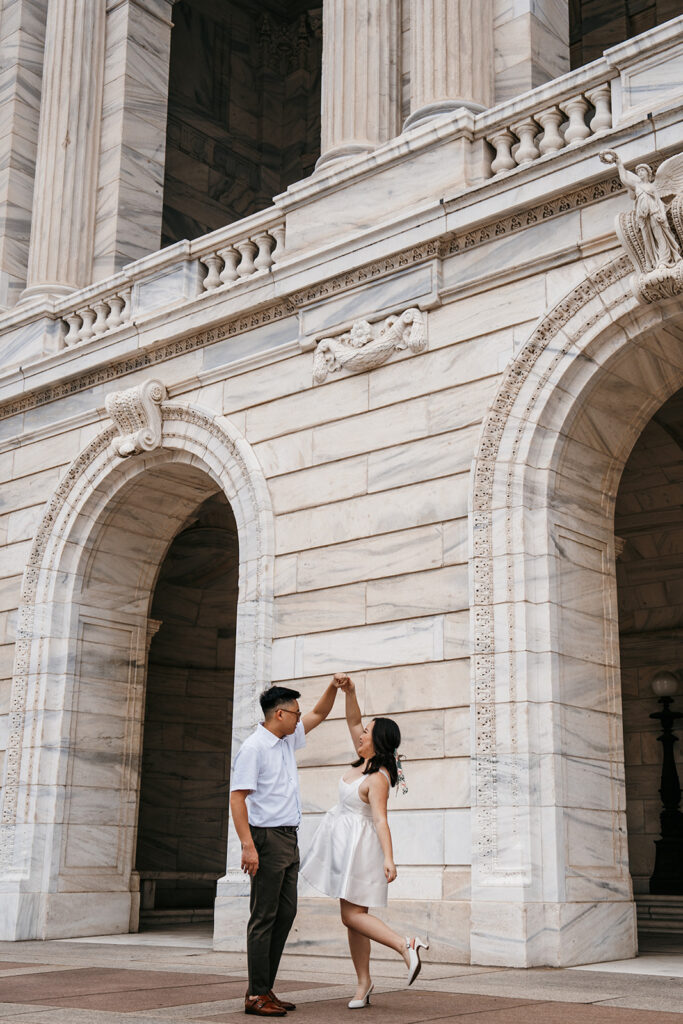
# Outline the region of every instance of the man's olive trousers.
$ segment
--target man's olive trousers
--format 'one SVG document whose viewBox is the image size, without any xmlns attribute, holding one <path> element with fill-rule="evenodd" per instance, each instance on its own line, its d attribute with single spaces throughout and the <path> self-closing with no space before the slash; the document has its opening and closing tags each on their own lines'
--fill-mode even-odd
<svg viewBox="0 0 683 1024">
<path fill-rule="evenodd" d="M 247 932 L 247 945 L 249 988 L 249 995 L 266 994 L 273 988 L 283 949 L 296 915 L 299 862 L 297 831 L 294 827 L 278 827 L 270 828 L 251 826 L 251 833 L 259 858 L 258 870 L 251 880 L 250 917 Z"/>
</svg>

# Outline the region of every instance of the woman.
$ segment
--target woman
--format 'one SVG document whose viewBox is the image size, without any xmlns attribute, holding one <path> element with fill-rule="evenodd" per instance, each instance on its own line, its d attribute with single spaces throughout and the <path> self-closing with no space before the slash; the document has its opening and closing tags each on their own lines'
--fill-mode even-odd
<svg viewBox="0 0 683 1024">
<path fill-rule="evenodd" d="M 393 949 L 402 956 L 408 969 L 408 985 L 412 984 L 421 969 L 419 949 L 429 946 L 418 937 L 404 938 L 368 912 L 368 907 L 386 906 L 388 884 L 397 877 L 387 816 L 387 802 L 390 789 L 398 780 L 397 750 L 401 738 L 398 726 L 389 718 L 374 718 L 364 729 L 353 683 L 347 675 L 336 676 L 337 686 L 344 691 L 346 699 L 346 721 L 359 757 L 339 782 L 339 804 L 325 815 L 301 864 L 300 873 L 315 888 L 329 896 L 339 898 L 342 922 L 347 928 L 349 946 L 358 980 L 355 996 L 348 1004 L 349 1008 L 361 1008 L 369 1004 L 373 985 L 370 975 L 370 941 L 373 940 Z"/>
</svg>

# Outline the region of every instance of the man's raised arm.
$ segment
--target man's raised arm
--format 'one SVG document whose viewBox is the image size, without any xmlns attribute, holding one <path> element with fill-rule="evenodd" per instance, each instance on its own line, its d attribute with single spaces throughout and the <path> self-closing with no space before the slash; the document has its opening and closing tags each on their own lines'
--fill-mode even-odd
<svg viewBox="0 0 683 1024">
<path fill-rule="evenodd" d="M 341 681 L 345 679 L 345 675 L 338 673 L 334 677 L 312 710 L 301 717 L 305 733 L 308 733 L 324 721 L 332 710 L 337 693 L 340 687 Z"/>
</svg>

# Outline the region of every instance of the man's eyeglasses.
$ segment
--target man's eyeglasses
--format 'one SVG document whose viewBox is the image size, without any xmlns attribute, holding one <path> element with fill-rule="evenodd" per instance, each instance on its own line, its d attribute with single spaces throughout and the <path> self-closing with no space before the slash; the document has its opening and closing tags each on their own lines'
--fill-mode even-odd
<svg viewBox="0 0 683 1024">
<path fill-rule="evenodd" d="M 281 707 L 279 710 L 288 713 L 296 715 L 298 721 L 301 719 L 302 713 L 299 709 L 299 711 L 295 711 Z"/>
</svg>

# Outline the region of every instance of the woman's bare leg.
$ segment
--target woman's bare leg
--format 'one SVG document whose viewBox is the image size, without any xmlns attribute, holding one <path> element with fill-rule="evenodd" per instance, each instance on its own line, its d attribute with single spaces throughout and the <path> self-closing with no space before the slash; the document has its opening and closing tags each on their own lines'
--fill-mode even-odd
<svg viewBox="0 0 683 1024">
<path fill-rule="evenodd" d="M 349 948 L 356 972 L 358 981 L 357 987 L 353 999 L 363 999 L 371 984 L 370 967 L 370 939 L 350 928 L 347 931 Z"/>
<path fill-rule="evenodd" d="M 377 918 L 369 914 L 366 907 L 359 906 L 342 899 L 340 903 L 342 920 L 349 932 L 353 931 L 370 940 L 378 942 L 394 950 L 401 955 L 405 962 L 409 965 L 409 958 L 405 938 L 392 930 L 389 926 Z M 369 958 L 369 942 L 368 944 L 368 960 Z M 351 940 L 349 942 L 351 949 Z"/>
</svg>

